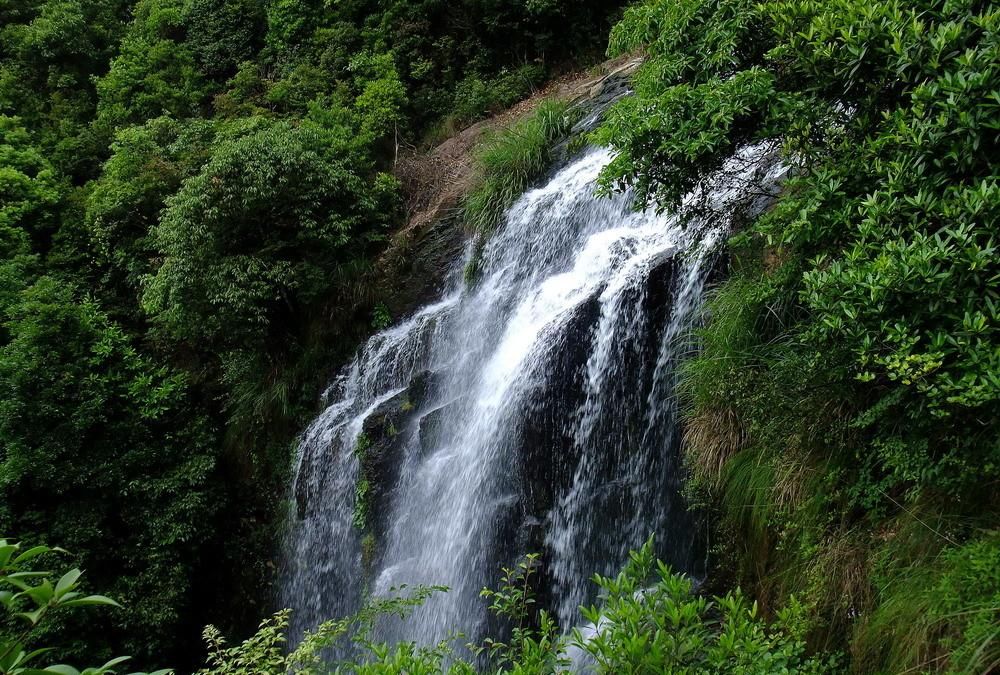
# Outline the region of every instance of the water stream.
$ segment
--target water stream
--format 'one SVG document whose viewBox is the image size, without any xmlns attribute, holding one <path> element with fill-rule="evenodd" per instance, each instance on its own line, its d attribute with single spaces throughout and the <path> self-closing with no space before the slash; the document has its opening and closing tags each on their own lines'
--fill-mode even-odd
<svg viewBox="0 0 1000 675">
<path fill-rule="evenodd" d="M 444 584 L 452 590 L 431 599 L 409 622 L 386 625 L 384 638 L 433 642 L 458 629 L 474 640 L 489 629 L 489 618 L 477 591 L 496 582 L 500 566 L 531 550 L 542 554 L 541 599 L 567 628 L 578 622 L 578 605 L 593 600 L 589 575 L 617 571 L 628 553 L 655 532 L 661 556 L 680 570 L 699 573 L 699 519 L 685 508 L 680 495 L 679 436 L 674 390 L 677 364 L 691 346 L 689 337 L 717 249 L 748 183 L 768 184 L 754 171 L 762 150 L 750 147 L 734 157 L 720 176 L 688 198 L 713 216 L 690 218 L 633 209 L 630 195 L 595 198 L 594 179 L 611 158 L 607 150 L 589 149 L 518 200 L 482 251 L 477 280 L 468 286 L 459 260 L 441 297 L 399 324 L 371 338 L 327 391 L 328 406 L 302 436 L 292 489 L 297 504 L 291 516 L 281 602 L 294 609 L 297 631 L 356 609 L 365 593 L 383 594 L 402 584 Z M 367 514 L 358 515 L 356 499 L 360 479 L 368 481 Z"/>
</svg>

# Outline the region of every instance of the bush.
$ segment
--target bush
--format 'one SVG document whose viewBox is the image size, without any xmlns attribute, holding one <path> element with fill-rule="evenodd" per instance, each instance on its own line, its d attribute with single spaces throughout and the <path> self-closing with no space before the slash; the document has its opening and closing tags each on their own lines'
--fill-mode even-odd
<svg viewBox="0 0 1000 675">
<path fill-rule="evenodd" d="M 395 183 L 385 175 L 371 176 L 347 129 L 258 120 L 215 144 L 211 158 L 169 201 L 153 234 L 163 260 L 142 297 L 145 309 L 177 339 L 199 343 L 219 351 L 264 344 L 326 298 L 335 279 L 331 271 L 367 254 L 393 213 Z"/>
<path fill-rule="evenodd" d="M 472 122 L 490 113 L 498 112 L 513 105 L 530 94 L 543 79 L 545 74 L 544 70 L 539 64 L 528 64 L 508 73 L 501 73 L 498 77 L 485 81 L 474 75 L 468 76 L 456 85 L 453 110 L 455 118 L 461 123 Z"/>
<path fill-rule="evenodd" d="M 929 589 L 961 565 L 956 557 L 943 566 L 927 562 L 996 525 L 995 485 L 1000 478 L 1000 321 L 996 235 L 1000 214 L 995 163 L 987 159 L 997 152 L 995 91 L 1000 84 L 1000 44 L 995 37 L 1000 15 L 987 3 L 928 0 L 919 2 L 692 0 L 648 0 L 629 10 L 612 35 L 611 54 L 644 48 L 649 57 L 635 80 L 636 95 L 616 105 L 598 136 L 618 153 L 601 180 L 606 190 L 635 187 L 642 201 L 669 208 L 735 150 L 752 142 L 780 148 L 791 175 L 776 206 L 731 242 L 733 275 L 716 293 L 702 337 L 705 349 L 686 369 L 683 388 L 689 423 L 686 452 L 695 475 L 713 494 L 737 572 L 768 605 L 799 591 L 811 615 L 815 640 L 838 642 L 855 626 L 889 611 L 895 597 L 873 578 L 878 559 L 922 541 L 929 551 L 901 558 Z M 957 613 L 939 615 L 934 630 L 915 631 L 899 648 L 914 655 L 931 654 L 934 661 L 909 665 L 939 671 L 960 667 L 967 655 L 954 636 L 964 633 L 964 619 Z M 950 525 L 944 536 L 926 543 L 917 530 L 894 531 L 897 517 L 922 508 Z M 884 651 L 856 667 L 882 670 Z M 989 581 L 977 576 L 980 590 L 989 595 Z M 851 646 L 861 655 L 861 638 L 855 635 Z"/>
<path fill-rule="evenodd" d="M 53 584 L 51 572 L 36 570 L 31 563 L 40 557 L 65 552 L 41 544 L 22 551 L 21 544 L 0 538 L 0 602 L 7 613 L 0 634 L 0 672 L 4 675 L 36 675 L 40 673 L 57 673 L 61 675 L 102 675 L 116 672 L 112 669 L 131 658 L 121 657 L 112 659 L 100 667 L 85 669 L 82 674 L 72 666 L 56 664 L 41 668 L 36 665 L 37 659 L 51 651 L 52 647 L 37 648 L 27 651 L 27 642 L 57 614 L 73 608 L 93 606 L 120 607 L 115 601 L 103 595 L 85 595 L 79 590 L 82 573 L 79 569 L 73 569 L 62 575 Z M 11 620 L 18 621 L 26 628 L 19 632 L 11 631 Z M 166 675 L 173 671 L 161 670 L 151 675 Z"/>
<path fill-rule="evenodd" d="M 758 604 L 749 602 L 739 590 L 711 599 L 696 595 L 691 579 L 673 573 L 665 564 L 654 560 L 651 543 L 631 554 L 629 562 L 618 576 L 614 578 L 595 576 L 594 580 L 602 591 L 602 604 L 584 610 L 583 615 L 596 629 L 592 636 L 575 631 L 574 644 L 594 659 L 599 673 L 743 673 L 830 673 L 836 670 L 836 660 L 830 657 L 809 657 L 804 640 L 804 609 L 793 598 L 786 609 L 778 613 L 778 622 L 770 627 L 761 620 Z"/>
</svg>

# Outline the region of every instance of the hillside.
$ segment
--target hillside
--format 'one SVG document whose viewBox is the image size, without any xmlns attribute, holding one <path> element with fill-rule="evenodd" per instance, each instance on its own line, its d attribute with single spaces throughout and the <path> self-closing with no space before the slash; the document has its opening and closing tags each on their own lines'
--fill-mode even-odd
<svg viewBox="0 0 1000 675">
<path fill-rule="evenodd" d="M 0 481 L 0 599 L 4 604 L 0 673 L 77 672 L 55 664 L 99 664 L 128 653 L 131 668 L 215 673 L 563 673 L 989 673 L 1000 669 L 1000 269 L 996 235 L 1000 228 L 1000 10 L 990 1 L 731 0 L 9 0 L 0 4 Z"/>
</svg>

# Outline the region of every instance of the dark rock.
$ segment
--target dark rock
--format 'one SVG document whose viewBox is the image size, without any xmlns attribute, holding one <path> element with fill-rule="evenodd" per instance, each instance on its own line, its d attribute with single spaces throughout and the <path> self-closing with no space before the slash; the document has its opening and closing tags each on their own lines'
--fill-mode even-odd
<svg viewBox="0 0 1000 675">
<path fill-rule="evenodd" d="M 521 462 L 521 478 L 526 518 L 543 519 L 552 507 L 555 493 L 569 484 L 577 460 L 573 437 L 568 432 L 567 418 L 583 403 L 583 381 L 585 365 L 589 356 L 593 329 L 599 317 L 600 306 L 596 295 L 577 308 L 573 317 L 561 327 L 559 334 L 551 336 L 552 349 L 556 357 L 548 362 L 548 371 L 537 378 L 541 383 L 534 392 L 520 418 Z"/>
<path fill-rule="evenodd" d="M 452 414 L 462 403 L 458 398 L 422 414 L 418 421 L 418 437 L 421 455 L 425 456 L 439 446 L 442 439 L 443 427 L 443 419 L 447 414 Z"/>
<path fill-rule="evenodd" d="M 379 405 L 364 421 L 357 449 L 361 463 L 362 476 L 368 481 L 370 493 L 369 497 L 371 524 L 377 540 L 381 541 L 388 528 L 387 518 L 392 506 L 392 494 L 399 478 L 409 444 L 414 441 L 414 425 L 416 413 L 436 385 L 437 375 L 430 371 L 421 371 L 415 375 L 406 389 Z"/>
<path fill-rule="evenodd" d="M 459 212 L 453 212 L 445 217 L 434 220 L 425 227 L 398 233 L 384 259 L 380 261 L 380 294 L 392 316 L 405 316 L 421 305 L 439 297 L 455 265 L 461 258 L 466 239 L 466 234 Z"/>
</svg>

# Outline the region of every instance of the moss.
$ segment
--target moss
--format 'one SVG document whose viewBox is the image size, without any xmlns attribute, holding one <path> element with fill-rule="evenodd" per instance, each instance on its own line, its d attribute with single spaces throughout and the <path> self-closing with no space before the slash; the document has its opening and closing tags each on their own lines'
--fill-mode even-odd
<svg viewBox="0 0 1000 675">
<path fill-rule="evenodd" d="M 371 485 L 367 478 L 362 478 L 356 482 L 355 491 L 355 504 L 352 519 L 354 526 L 360 530 L 368 530 L 370 526 L 371 505 L 372 493 Z"/>
<path fill-rule="evenodd" d="M 355 455 L 356 455 L 363 460 L 367 450 L 372 446 L 372 441 L 368 434 L 361 432 L 359 435 L 355 444 L 354 451 Z"/>
<path fill-rule="evenodd" d="M 361 538 L 361 546 L 362 566 L 367 571 L 371 571 L 374 563 L 377 552 L 377 544 L 376 539 L 373 533 L 369 532 Z"/>
</svg>

